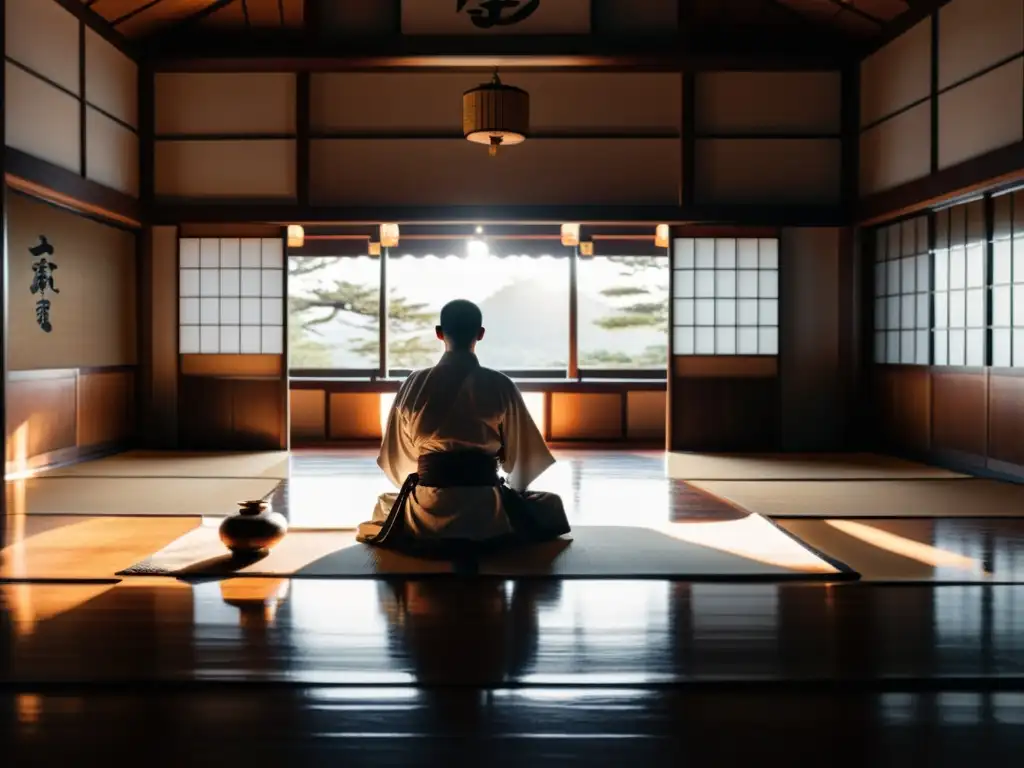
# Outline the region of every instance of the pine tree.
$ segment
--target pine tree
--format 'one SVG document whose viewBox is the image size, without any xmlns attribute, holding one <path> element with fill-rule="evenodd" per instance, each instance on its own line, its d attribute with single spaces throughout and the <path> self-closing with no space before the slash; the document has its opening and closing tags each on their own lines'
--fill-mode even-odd
<svg viewBox="0 0 1024 768">
<path fill-rule="evenodd" d="M 604 289 L 600 294 L 610 299 L 634 299 L 631 303 L 614 308 L 617 313 L 596 319 L 594 325 L 610 331 L 629 329 L 646 329 L 667 330 L 668 320 L 667 286 L 662 290 L 651 285 L 658 283 L 666 265 L 660 259 L 632 256 L 610 256 L 606 260 L 621 266 L 620 274 L 623 279 L 623 284 Z M 595 367 L 661 367 L 667 365 L 667 343 L 663 345 L 653 345 L 632 354 L 610 352 L 605 350 L 589 351 L 581 356 L 580 364 Z"/>
</svg>

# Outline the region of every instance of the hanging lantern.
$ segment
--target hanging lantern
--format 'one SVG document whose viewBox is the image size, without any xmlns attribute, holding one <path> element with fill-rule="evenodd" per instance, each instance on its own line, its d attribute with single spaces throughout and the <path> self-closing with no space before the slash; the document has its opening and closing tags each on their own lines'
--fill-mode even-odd
<svg viewBox="0 0 1024 768">
<path fill-rule="evenodd" d="M 582 240 L 579 244 L 579 255 L 583 257 L 591 257 L 594 253 L 594 242 L 591 240 Z"/>
<path fill-rule="evenodd" d="M 579 245 L 580 239 L 580 225 L 575 223 L 561 224 L 561 244 L 565 247 L 575 247 Z"/>
<path fill-rule="evenodd" d="M 300 225 L 288 225 L 286 233 L 286 237 L 287 247 L 292 248 L 302 248 L 304 244 L 304 228 Z"/>
<path fill-rule="evenodd" d="M 660 224 L 656 226 L 655 239 L 655 246 L 659 248 L 668 248 L 670 236 L 669 227 L 667 224 Z"/>
<path fill-rule="evenodd" d="M 399 243 L 399 225 L 396 223 L 385 223 L 380 225 L 380 245 L 384 248 L 390 248 L 397 247 Z"/>
<path fill-rule="evenodd" d="M 529 126 L 529 94 L 524 90 L 503 84 L 495 70 L 492 81 L 465 92 L 463 98 L 463 125 L 465 138 L 472 142 L 489 146 L 489 155 L 496 156 L 499 147 L 519 144 L 525 141 Z"/>
<path fill-rule="evenodd" d="M 371 240 L 368 243 L 368 255 L 372 257 L 379 257 L 381 254 L 381 243 Z"/>
</svg>

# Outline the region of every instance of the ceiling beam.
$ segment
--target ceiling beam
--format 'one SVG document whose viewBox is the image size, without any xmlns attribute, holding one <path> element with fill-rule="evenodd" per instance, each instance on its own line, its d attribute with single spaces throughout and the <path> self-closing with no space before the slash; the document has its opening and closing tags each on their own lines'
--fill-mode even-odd
<svg viewBox="0 0 1024 768">
<path fill-rule="evenodd" d="M 140 51 L 137 45 L 130 41 L 121 34 L 105 19 L 89 7 L 78 0 L 54 0 L 62 7 L 91 30 L 95 32 L 120 51 L 130 58 L 137 61 L 140 57 Z"/>
<path fill-rule="evenodd" d="M 885 20 L 875 16 L 863 10 L 857 6 L 855 0 L 828 0 L 829 3 L 837 8 L 837 13 L 844 11 L 848 12 L 880 27 L 884 27 L 886 23 Z"/>
<path fill-rule="evenodd" d="M 861 58 L 865 58 L 875 52 L 883 48 L 891 42 L 905 33 L 936 11 L 950 2 L 952 0 L 918 0 L 914 2 L 907 2 L 909 10 L 888 24 L 883 29 L 883 33 L 878 39 L 871 41 L 861 53 Z"/>
<path fill-rule="evenodd" d="M 834 40 L 805 35 L 801 30 L 778 30 L 767 36 L 763 28 L 703 29 L 689 46 L 680 35 L 656 41 L 648 38 L 607 39 L 588 36 L 415 37 L 339 40 L 312 39 L 301 30 L 193 31 L 189 34 L 147 39 L 146 57 L 158 71 L 338 71 L 353 70 L 447 68 L 484 69 L 496 66 L 512 69 L 572 68 L 652 71 L 747 70 L 806 71 L 839 69 L 856 58 L 857 47 L 840 45 Z"/>
</svg>

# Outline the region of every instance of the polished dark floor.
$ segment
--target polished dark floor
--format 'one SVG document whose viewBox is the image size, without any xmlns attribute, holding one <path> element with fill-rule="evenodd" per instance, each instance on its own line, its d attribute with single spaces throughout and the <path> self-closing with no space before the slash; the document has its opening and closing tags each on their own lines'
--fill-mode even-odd
<svg viewBox="0 0 1024 768">
<path fill-rule="evenodd" d="M 155 578 L 104 584 L 0 584 L 0 741 L 4 766 L 142 763 L 149 766 L 492 765 L 712 765 L 964 766 L 984 763 L 1018 765 L 1024 750 L 1024 585 L 972 583 L 735 584 L 646 581 L 505 581 L 457 578 L 406 582 L 237 579 L 191 583 Z M 569 498 L 578 515 L 604 519 L 617 499 L 612 480 L 651 482 L 640 517 L 680 509 L 697 518 L 727 513 L 699 497 L 683 499 L 656 459 L 638 456 L 566 462 L 574 477 L 610 483 L 590 500 Z M 935 545 L 970 554 L 992 530 L 948 520 Z M 332 462 L 309 458 L 292 477 L 328 476 Z M 999 538 L 981 548 L 980 560 L 998 559 Z M 589 493 L 589 483 L 574 479 L 568 493 Z"/>
</svg>

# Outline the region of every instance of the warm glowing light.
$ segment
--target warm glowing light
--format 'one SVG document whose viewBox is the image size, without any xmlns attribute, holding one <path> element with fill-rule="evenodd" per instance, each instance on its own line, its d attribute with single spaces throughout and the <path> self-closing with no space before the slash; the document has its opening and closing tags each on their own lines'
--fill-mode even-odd
<svg viewBox="0 0 1024 768">
<path fill-rule="evenodd" d="M 477 226 L 475 229 L 476 234 L 483 234 L 484 230 L 485 229 L 481 226 Z"/>
<path fill-rule="evenodd" d="M 382 247 L 387 248 L 397 247 L 399 243 L 399 236 L 400 232 L 398 223 L 385 223 L 380 225 L 380 243 Z"/>
<path fill-rule="evenodd" d="M 974 573 L 985 573 L 982 564 L 975 559 L 941 549 L 876 528 L 866 524 L 845 520 L 826 520 L 828 525 L 864 542 L 884 550 L 933 567 L 946 567 L 970 571 Z"/>
<path fill-rule="evenodd" d="M 585 257 L 593 256 L 594 252 L 594 243 L 590 240 L 585 240 L 580 242 L 579 247 L 579 255 Z"/>
<path fill-rule="evenodd" d="M 781 533 L 771 522 L 756 514 L 751 514 L 743 518 L 724 521 L 673 523 L 652 528 L 677 539 L 754 561 L 802 572 L 827 574 L 838 573 L 835 568 L 785 534 Z"/>
<path fill-rule="evenodd" d="M 368 244 L 368 256 L 379 257 L 381 254 L 381 243 L 371 240 Z"/>
<path fill-rule="evenodd" d="M 304 244 L 305 233 L 304 232 L 304 228 L 300 225 L 293 224 L 287 227 L 287 247 L 292 248 L 302 248 Z"/>
<path fill-rule="evenodd" d="M 475 239 L 467 241 L 467 255 L 470 257 L 484 258 L 488 256 L 490 252 L 489 245 L 484 241 Z"/>
<path fill-rule="evenodd" d="M 580 224 L 569 223 L 561 225 L 561 242 L 564 247 L 575 247 L 579 245 L 580 241 Z"/>
<path fill-rule="evenodd" d="M 656 226 L 655 235 L 655 246 L 661 248 L 668 248 L 670 235 L 668 224 L 660 224 Z"/>
<path fill-rule="evenodd" d="M 524 392 L 523 399 L 528 411 L 542 434 L 545 432 L 545 421 L 544 392 Z M 395 399 L 395 393 L 381 393 L 379 410 L 382 435 L 386 429 L 391 409 Z"/>
</svg>

